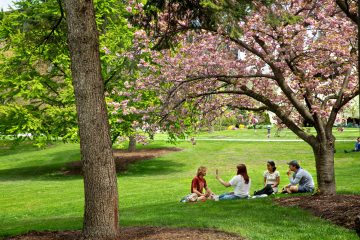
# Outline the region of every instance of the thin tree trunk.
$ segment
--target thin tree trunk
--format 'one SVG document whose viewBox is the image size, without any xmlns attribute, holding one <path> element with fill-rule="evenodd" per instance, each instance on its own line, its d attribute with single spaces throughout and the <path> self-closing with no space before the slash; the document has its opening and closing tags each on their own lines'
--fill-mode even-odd
<svg viewBox="0 0 360 240">
<path fill-rule="evenodd" d="M 329 195 L 335 195 L 336 193 L 335 175 L 334 168 L 334 140 L 319 140 L 315 147 L 313 147 L 314 154 L 316 163 L 316 167 L 318 187 L 320 191 L 320 194 Z"/>
<path fill-rule="evenodd" d="M 131 135 L 130 137 L 129 135 L 129 140 L 128 151 L 130 152 L 134 152 L 136 149 L 136 140 L 135 135 Z"/>
<path fill-rule="evenodd" d="M 104 97 L 104 87 L 101 72 L 99 53 L 98 33 L 96 26 L 93 3 L 91 0 L 87 1 L 79 0 L 65 0 L 65 8 L 67 13 L 68 37 L 69 46 L 71 57 L 71 67 L 76 103 L 78 119 L 80 139 L 81 159 L 83 167 L 85 196 L 85 207 L 84 212 L 83 235 L 84 239 L 96 240 L 101 239 L 109 240 L 117 239 L 119 235 L 118 212 L 118 200 L 117 181 L 115 169 L 115 165 L 112 152 L 108 118 Z"/>
</svg>

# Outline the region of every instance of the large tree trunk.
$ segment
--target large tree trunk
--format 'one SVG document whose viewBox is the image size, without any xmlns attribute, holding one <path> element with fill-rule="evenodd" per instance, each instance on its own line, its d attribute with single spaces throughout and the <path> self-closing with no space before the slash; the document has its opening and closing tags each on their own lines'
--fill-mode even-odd
<svg viewBox="0 0 360 240">
<path fill-rule="evenodd" d="M 102 80 L 99 53 L 98 33 L 96 26 L 93 3 L 91 0 L 86 1 L 82 0 L 65 0 L 65 7 L 67 14 L 68 36 L 69 47 L 71 56 L 71 67 L 76 103 L 80 137 L 81 158 L 83 167 L 85 195 L 85 208 L 84 213 L 83 236 L 86 239 L 110 239 L 117 239 L 119 235 L 118 212 L 118 201 L 117 180 L 112 152 L 107 112 L 104 97 L 104 85 Z"/>
<path fill-rule="evenodd" d="M 316 164 L 317 180 L 319 189 L 321 194 L 328 195 L 332 195 L 336 194 L 335 174 L 334 169 L 334 140 L 331 136 L 330 140 L 323 139 L 323 140 L 318 139 L 317 144 L 313 148 Z"/>
<path fill-rule="evenodd" d="M 130 137 L 129 135 L 129 140 L 128 151 L 130 152 L 134 152 L 136 149 L 136 140 L 135 135 L 131 135 Z"/>
</svg>

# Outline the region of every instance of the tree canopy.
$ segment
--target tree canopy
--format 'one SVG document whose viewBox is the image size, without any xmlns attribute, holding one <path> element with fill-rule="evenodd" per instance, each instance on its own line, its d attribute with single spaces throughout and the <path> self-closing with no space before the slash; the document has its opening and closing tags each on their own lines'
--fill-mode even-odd
<svg viewBox="0 0 360 240">
<path fill-rule="evenodd" d="M 160 75 L 155 74 L 153 78 L 144 79 L 151 87 L 159 83 L 168 83 L 168 97 L 166 102 L 169 112 L 176 110 L 184 111 L 178 106 L 196 99 L 198 108 L 203 112 L 213 112 L 209 109 L 220 109 L 224 106 L 241 106 L 245 108 L 265 108 L 275 113 L 279 123 L 284 124 L 312 147 L 315 155 L 319 188 L 324 193 L 335 194 L 335 182 L 333 166 L 335 139 L 332 134 L 332 128 L 339 112 L 349 101 L 359 94 L 357 68 L 356 25 L 347 18 L 333 1 L 293 1 L 283 0 L 265 4 L 260 1 L 254 1 L 246 16 L 237 18 L 236 27 L 229 27 L 228 21 L 219 21 L 210 27 L 207 23 L 200 22 L 195 28 L 190 20 L 179 19 L 169 13 L 178 6 L 169 1 L 167 6 L 158 17 L 160 29 L 155 27 L 161 43 L 164 30 L 164 36 L 168 35 L 169 25 L 176 26 L 184 25 L 191 29 L 184 32 L 179 29 L 171 34 L 180 45 L 175 51 L 163 50 L 161 55 L 155 60 L 159 67 Z M 302 127 L 305 121 L 309 123 L 317 130 L 315 135 L 307 133 Z"/>
</svg>

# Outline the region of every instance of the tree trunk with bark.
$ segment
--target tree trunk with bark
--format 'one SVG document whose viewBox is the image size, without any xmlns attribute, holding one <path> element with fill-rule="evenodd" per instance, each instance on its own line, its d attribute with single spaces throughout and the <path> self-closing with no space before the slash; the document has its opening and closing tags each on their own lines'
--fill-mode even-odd
<svg viewBox="0 0 360 240">
<path fill-rule="evenodd" d="M 315 158 L 316 165 L 317 179 L 318 187 L 321 194 L 328 195 L 335 195 L 336 193 L 335 173 L 334 168 L 334 140 L 332 136 L 331 139 L 318 139 L 317 143 L 313 146 L 313 150 Z"/>
<path fill-rule="evenodd" d="M 118 212 L 118 201 L 117 180 L 110 138 L 108 118 L 104 96 L 104 86 L 101 74 L 98 35 L 95 19 L 93 1 L 87 1 L 65 0 L 65 7 L 67 15 L 68 36 L 68 40 L 71 57 L 71 68 L 76 102 L 80 139 L 81 159 L 83 167 L 85 196 L 85 202 L 83 232 L 84 239 L 96 239 L 109 240 L 117 239 L 119 235 Z"/>
<path fill-rule="evenodd" d="M 129 141 L 128 150 L 129 152 L 133 152 L 136 151 L 136 140 L 135 135 L 131 135 L 130 137 L 129 135 Z"/>
</svg>

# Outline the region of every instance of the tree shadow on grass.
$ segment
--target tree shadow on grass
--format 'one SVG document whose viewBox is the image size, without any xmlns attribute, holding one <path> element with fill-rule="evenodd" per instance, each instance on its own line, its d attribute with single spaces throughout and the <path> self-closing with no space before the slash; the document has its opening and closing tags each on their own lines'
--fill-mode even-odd
<svg viewBox="0 0 360 240">
<path fill-rule="evenodd" d="M 67 150 L 65 151 L 57 152 L 52 154 L 48 154 L 43 162 L 40 160 L 36 160 L 27 166 L 20 167 L 16 167 L 0 170 L 0 181 L 10 181 L 33 180 L 47 180 L 45 181 L 71 180 L 83 178 L 81 174 L 72 174 L 70 175 L 66 174 L 67 170 L 67 166 L 70 162 L 68 156 L 75 156 L 78 154 L 78 150 Z M 184 164 L 165 158 L 158 158 L 148 159 L 136 162 L 128 165 L 126 170 L 118 175 L 133 176 L 138 176 L 165 175 L 180 171 Z M 36 163 L 41 163 L 41 165 L 36 165 Z"/>
<path fill-rule="evenodd" d="M 224 230 L 228 229 L 237 234 L 241 234 L 246 229 L 254 232 L 253 239 L 268 237 L 270 239 L 285 239 L 294 237 L 293 232 L 289 231 L 281 231 L 284 229 L 297 229 L 297 235 L 298 239 L 304 239 L 309 236 L 309 232 L 321 239 L 327 239 L 328 234 L 331 232 L 335 238 L 343 236 L 346 232 L 347 236 L 356 236 L 354 231 L 350 231 L 344 228 L 340 228 L 322 219 L 315 217 L 311 213 L 298 208 L 286 208 L 275 205 L 270 199 L 255 199 L 218 202 L 209 201 L 205 203 L 192 203 L 164 202 L 157 204 L 145 204 L 119 209 L 123 216 L 120 219 L 120 225 L 143 225 L 176 226 L 199 228 L 215 228 Z M 318 232 L 317 229 L 324 229 L 324 232 Z M 269 219 L 275 219 L 270 222 Z"/>
<path fill-rule="evenodd" d="M 166 175 L 171 174 L 175 172 L 180 172 L 181 170 L 180 169 L 186 164 L 180 163 L 179 163 L 168 158 L 160 157 L 159 158 L 155 158 L 148 160 L 140 161 L 129 165 L 127 169 L 125 172 L 117 175 L 132 176 L 141 176 L 162 175 Z"/>
<path fill-rule="evenodd" d="M 29 142 L 24 142 L 20 144 L 12 143 L 13 142 L 1 140 L 0 143 L 0 156 L 6 156 L 21 153 L 37 152 L 43 150 L 33 145 L 33 143 Z M 49 145 L 48 148 L 52 147 L 52 145 Z"/>
<path fill-rule="evenodd" d="M 58 216 L 50 215 L 48 216 L 41 216 L 25 219 L 17 219 L 13 222 L 8 224 L 4 227 L 0 233 L 0 239 L 6 239 L 12 236 L 20 235 L 21 234 L 25 234 L 29 232 L 34 232 L 61 231 L 67 229 L 64 231 L 72 231 L 81 229 L 83 218 L 82 216 L 69 216 L 71 217 L 63 216 Z M 36 238 L 24 238 L 27 239 L 49 239 L 47 238 L 39 238 L 41 237 Z M 55 238 L 58 239 L 73 239 L 71 238 Z M 80 239 L 79 237 L 75 239 Z"/>
<path fill-rule="evenodd" d="M 60 180 L 58 179 L 67 180 L 72 180 L 77 178 L 81 178 L 81 176 L 65 176 L 62 171 L 66 163 L 71 162 L 68 160 L 73 157 L 78 156 L 79 150 L 67 150 L 54 153 L 46 154 L 46 158 L 42 157 L 45 160 L 33 160 L 32 162 L 24 163 L 29 165 L 21 167 L 13 167 L 5 169 L 0 170 L 0 181 L 10 181 L 33 180 Z"/>
</svg>

